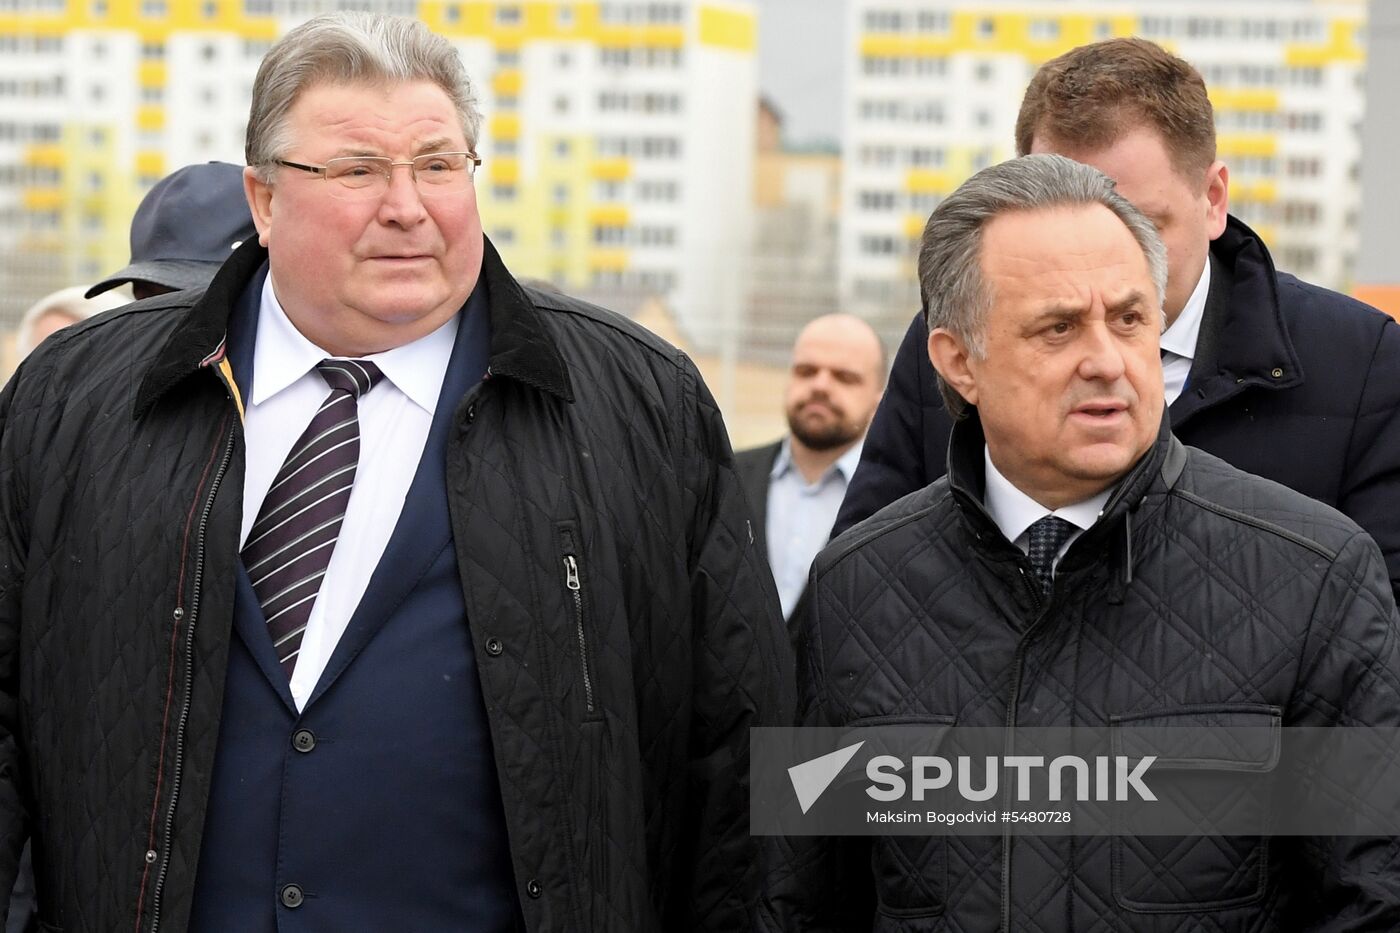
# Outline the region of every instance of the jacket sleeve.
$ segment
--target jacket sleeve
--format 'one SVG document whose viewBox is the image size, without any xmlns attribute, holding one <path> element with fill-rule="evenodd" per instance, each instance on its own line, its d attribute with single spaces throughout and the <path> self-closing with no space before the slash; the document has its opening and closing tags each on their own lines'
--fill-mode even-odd
<svg viewBox="0 0 1400 933">
<path fill-rule="evenodd" d="M 858 468 L 852 478 L 832 532 L 833 538 L 892 502 L 936 480 L 946 472 L 947 427 L 938 438 L 926 436 L 928 421 L 951 426 L 939 394 L 935 373 L 927 354 L 927 331 L 922 315 L 915 316 L 896 354 L 886 389 L 866 436 Z"/>
<path fill-rule="evenodd" d="M 869 838 L 857 836 L 775 836 L 768 840 L 764 897 L 759 928 L 767 933 L 869 933 L 875 914 L 875 896 Z M 828 726 L 842 724 L 830 709 L 819 621 L 823 592 L 815 569 L 795 614 L 798 660 L 798 724 L 802 726 Z"/>
<path fill-rule="evenodd" d="M 21 468 L 28 444 L 19 437 L 24 432 L 19 415 L 25 404 L 15 402 L 22 383 L 16 375 L 0 395 L 0 841 L 0 922 L 2 927 L 8 906 L 19 868 L 21 850 L 31 831 L 27 787 L 27 769 L 20 742 L 19 690 L 20 675 L 19 660 L 21 591 L 23 587 L 26 543 L 23 516 L 24 487 Z"/>
<path fill-rule="evenodd" d="M 1346 475 L 1338 496 L 1338 508 L 1365 528 L 1378 543 L 1384 556 L 1392 589 L 1400 601 L 1400 325 L 1387 319 L 1380 329 L 1356 415 L 1346 457 Z"/>
<path fill-rule="evenodd" d="M 664 909 L 666 930 L 749 930 L 758 900 L 761 876 L 758 839 L 749 833 L 749 728 L 791 724 L 793 716 L 793 655 L 773 583 L 751 534 L 747 502 L 740 486 L 720 411 L 689 360 L 683 358 L 681 374 L 684 436 L 679 467 L 691 496 L 689 564 L 693 671 L 690 740 L 691 793 L 682 848 L 672 866 L 672 894 Z"/>
<path fill-rule="evenodd" d="M 1303 653 L 1298 681 L 1291 699 L 1286 726 L 1400 727 L 1400 620 L 1379 551 L 1367 535 L 1358 533 L 1341 549 L 1324 580 Z M 1310 931 L 1400 930 L 1400 838 L 1346 836 L 1301 839 L 1298 880 L 1318 885 L 1315 917 L 1299 928 Z"/>
</svg>

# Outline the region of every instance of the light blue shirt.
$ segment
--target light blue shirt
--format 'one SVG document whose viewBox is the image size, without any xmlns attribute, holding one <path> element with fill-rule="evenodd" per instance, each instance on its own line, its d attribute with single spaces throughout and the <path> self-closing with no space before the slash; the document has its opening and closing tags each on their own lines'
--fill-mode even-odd
<svg viewBox="0 0 1400 933">
<path fill-rule="evenodd" d="M 784 618 L 790 616 L 806 585 L 811 564 L 817 554 L 827 543 L 848 485 L 860 460 L 863 439 L 846 452 L 814 483 L 809 485 L 791 458 L 790 438 L 783 442 L 771 472 L 765 528 L 769 561 L 778 591 Z"/>
</svg>

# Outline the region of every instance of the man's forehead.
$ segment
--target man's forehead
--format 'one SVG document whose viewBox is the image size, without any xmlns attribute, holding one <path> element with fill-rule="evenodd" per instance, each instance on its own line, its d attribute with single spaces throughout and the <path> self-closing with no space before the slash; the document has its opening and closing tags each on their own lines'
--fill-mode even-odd
<svg viewBox="0 0 1400 933">
<path fill-rule="evenodd" d="M 1097 203 L 1056 206 L 1004 212 L 989 221 L 984 231 L 980 263 L 989 285 L 1015 288 L 1046 297 L 1074 294 L 1090 286 L 1125 293 L 1151 283 L 1151 273 L 1141 247 L 1122 220 L 1108 208 Z"/>
</svg>

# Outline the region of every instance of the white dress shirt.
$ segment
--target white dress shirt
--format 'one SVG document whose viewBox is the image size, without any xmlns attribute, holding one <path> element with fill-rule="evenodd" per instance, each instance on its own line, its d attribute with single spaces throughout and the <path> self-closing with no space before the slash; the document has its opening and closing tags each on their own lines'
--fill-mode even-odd
<svg viewBox="0 0 1400 933">
<path fill-rule="evenodd" d="M 1060 547 L 1054 561 L 1055 566 L 1072 543 L 1098 520 L 1115 487 L 1111 486 L 1093 497 L 1052 511 L 1038 503 L 1016 487 L 999 472 L 992 461 L 989 451 L 984 448 L 985 478 L 984 506 L 1005 537 L 1025 554 L 1029 552 L 1029 527 L 1044 516 L 1053 515 L 1067 521 L 1076 527 Z"/>
<path fill-rule="evenodd" d="M 863 439 L 845 453 L 816 481 L 809 484 L 792 461 L 789 437 L 782 444 L 770 474 L 765 530 L 769 561 L 778 591 L 784 618 L 790 616 L 806 585 L 812 561 L 828 541 L 848 485 L 859 463 Z"/>
<path fill-rule="evenodd" d="M 1162 335 L 1160 341 L 1165 393 L 1165 404 L 1169 406 L 1174 403 L 1184 390 L 1193 362 L 1209 290 L 1211 275 L 1210 261 L 1208 256 L 1200 279 L 1178 316 Z"/>
<path fill-rule="evenodd" d="M 290 685 L 298 709 L 303 709 L 351 618 L 388 543 L 422 455 L 457 332 L 458 315 L 435 331 L 405 346 L 366 357 L 378 366 L 385 377 L 358 402 L 361 443 L 355 480 L 338 540 L 312 609 Z M 330 390 L 314 366 L 331 355 L 313 344 L 292 325 L 276 298 L 270 275 L 262 292 L 254 354 L 252 386 L 247 398 L 244 428 L 247 451 L 240 546 L 246 541 L 259 509 L 281 465 Z"/>
</svg>

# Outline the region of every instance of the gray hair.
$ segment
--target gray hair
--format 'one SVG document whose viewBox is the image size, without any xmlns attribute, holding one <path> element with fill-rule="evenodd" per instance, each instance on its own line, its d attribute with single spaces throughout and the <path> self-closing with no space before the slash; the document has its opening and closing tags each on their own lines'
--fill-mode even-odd
<svg viewBox="0 0 1400 933">
<path fill-rule="evenodd" d="M 987 224 L 999 214 L 1064 206 L 1099 204 L 1109 209 L 1123 222 L 1144 253 L 1156 290 L 1159 307 L 1164 299 L 1167 276 L 1166 250 L 1154 224 L 1116 191 L 1113 180 L 1094 168 L 1058 155 L 1027 155 L 985 169 L 972 176 L 934 210 L 924 230 L 917 264 L 927 329 L 943 328 L 957 337 L 974 357 L 983 358 L 986 317 L 993 299 L 981 273 L 982 234 Z M 966 413 L 966 401 L 938 375 L 939 388 L 949 412 L 958 418 Z"/>
<path fill-rule="evenodd" d="M 119 292 L 102 292 L 90 298 L 85 297 L 88 286 L 80 285 L 62 289 L 45 296 L 28 308 L 20 320 L 16 332 L 16 350 L 18 358 L 22 359 L 36 348 L 35 331 L 38 324 L 45 317 L 55 315 L 70 318 L 72 323 L 80 322 L 101 312 L 129 303 L 130 299 Z"/>
<path fill-rule="evenodd" d="M 245 146 L 246 160 L 264 183 L 271 183 L 276 164 L 291 145 L 288 114 L 300 94 L 312 86 L 329 83 L 370 85 L 428 81 L 442 88 L 456 108 L 468 147 L 474 149 L 482 120 L 475 91 L 453 46 L 415 19 L 360 12 L 343 12 L 318 16 L 289 31 L 264 57 L 255 80 Z"/>
</svg>

